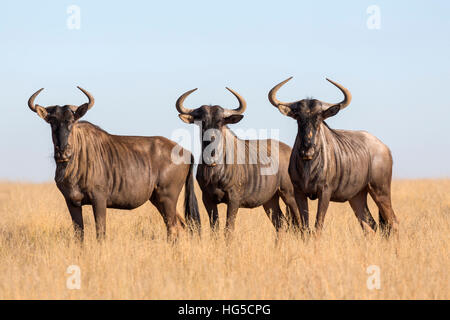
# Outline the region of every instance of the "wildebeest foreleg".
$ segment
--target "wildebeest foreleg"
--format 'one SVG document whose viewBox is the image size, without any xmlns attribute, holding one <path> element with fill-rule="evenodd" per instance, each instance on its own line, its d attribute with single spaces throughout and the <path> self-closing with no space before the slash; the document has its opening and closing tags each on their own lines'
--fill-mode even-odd
<svg viewBox="0 0 450 320">
<path fill-rule="evenodd" d="M 66 203 L 71 216 L 72 221 L 75 234 L 75 237 L 82 242 L 83 242 L 84 238 L 84 226 L 82 212 L 82 207 L 78 206 L 74 206 L 71 202 L 71 201 L 66 199 Z"/>
<path fill-rule="evenodd" d="M 216 233 L 219 227 L 218 215 L 218 211 L 217 204 L 212 201 L 209 197 L 204 194 L 203 193 L 202 199 L 209 217 L 210 224 L 211 230 Z"/>
<path fill-rule="evenodd" d="M 106 199 L 103 198 L 105 197 L 96 197 L 92 200 L 92 204 L 95 221 L 96 228 L 96 232 L 97 240 L 102 240 L 105 238 L 106 230 L 106 212 L 107 208 Z"/>
<path fill-rule="evenodd" d="M 318 204 L 316 220 L 315 225 L 315 229 L 316 233 L 319 237 L 323 228 L 325 216 L 328 208 L 331 197 L 331 193 L 327 190 L 323 190 L 318 198 Z"/>
<path fill-rule="evenodd" d="M 226 239 L 230 240 L 231 239 L 231 235 L 234 230 L 236 217 L 239 207 L 238 203 L 233 202 L 229 202 L 227 205 L 227 215 L 225 231 L 225 235 Z"/>
<path fill-rule="evenodd" d="M 300 211 L 301 223 L 301 230 L 304 235 L 304 233 L 308 233 L 310 232 L 309 225 L 309 215 L 308 202 L 307 198 L 301 190 L 297 188 L 295 188 L 294 192 L 295 198 L 296 204 L 297 202 L 298 210 Z"/>
</svg>

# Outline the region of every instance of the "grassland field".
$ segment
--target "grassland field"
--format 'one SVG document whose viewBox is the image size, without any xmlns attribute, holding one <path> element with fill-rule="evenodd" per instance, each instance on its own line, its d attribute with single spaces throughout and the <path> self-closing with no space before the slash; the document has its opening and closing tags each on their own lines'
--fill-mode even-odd
<svg viewBox="0 0 450 320">
<path fill-rule="evenodd" d="M 449 299 L 450 241 L 450 179 L 435 180 L 394 180 L 392 190 L 393 206 L 400 223 L 398 237 L 387 240 L 378 235 L 365 237 L 348 203 L 340 204 L 332 203 L 328 211 L 322 236 L 304 241 L 292 232 L 282 232 L 276 242 L 275 231 L 263 209 L 239 209 L 233 241 L 227 243 L 223 236 L 211 237 L 205 207 L 200 203 L 203 227 L 201 239 L 184 235 L 174 246 L 166 241 L 166 228 L 157 210 L 149 203 L 133 211 L 108 210 L 106 239 L 102 244 L 96 241 L 93 215 L 90 207 L 84 207 L 86 241 L 82 248 L 74 241 L 71 220 L 62 196 L 53 183 L 36 184 L 9 182 L 0 183 L 0 299 Z M 67 288 L 67 268 L 71 265 L 79 266 L 81 273 L 81 288 L 73 290 Z M 377 265 L 380 271 L 380 288 L 370 290 L 367 285 L 368 278 L 367 267 Z M 223 230 L 226 206 L 220 205 L 220 226 Z M 371 199 L 369 208 L 378 222 L 378 210 Z M 316 201 L 310 203 L 312 226 L 315 218 Z M 178 206 L 181 214 L 184 194 L 181 194 Z M 201 192 L 197 187 L 197 197 L 201 199 Z"/>
</svg>

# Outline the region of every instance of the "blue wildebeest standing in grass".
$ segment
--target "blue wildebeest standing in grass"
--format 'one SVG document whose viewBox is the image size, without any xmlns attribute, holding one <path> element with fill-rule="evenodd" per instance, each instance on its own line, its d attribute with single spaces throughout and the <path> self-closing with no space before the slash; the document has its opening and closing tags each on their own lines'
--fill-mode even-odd
<svg viewBox="0 0 450 320">
<path fill-rule="evenodd" d="M 277 92 L 291 77 L 275 86 L 268 95 L 271 104 L 278 108 L 282 114 L 294 118 L 298 123 L 298 132 L 290 160 L 289 173 L 295 189 L 295 197 L 301 213 L 305 228 L 308 228 L 308 205 L 307 198 L 314 199 L 318 198 L 318 208 L 315 226 L 316 230 L 319 234 L 323 226 L 325 215 L 330 201 L 341 202 L 349 201 L 352 208 L 364 231 L 376 231 L 377 226 L 367 206 L 367 194 L 369 193 L 379 208 L 379 224 L 384 234 L 389 235 L 391 230 L 396 231 L 398 223 L 391 204 L 391 196 L 392 158 L 389 148 L 373 135 L 363 131 L 337 130 L 330 128 L 324 121 L 349 105 L 351 101 L 351 95 L 349 91 L 339 84 L 328 79 L 327 80 L 340 89 L 344 96 L 344 100 L 339 103 L 327 103 L 314 99 L 305 99 L 289 103 L 279 101 L 276 97 Z"/>
<path fill-rule="evenodd" d="M 198 206 L 194 191 L 193 162 L 176 164 L 172 160 L 172 150 L 178 146 L 176 143 L 163 137 L 137 137 L 112 135 L 89 122 L 79 121 L 94 104 L 94 98 L 85 90 L 79 88 L 87 97 L 89 102 L 78 106 L 68 105 L 43 107 L 34 103 L 35 98 L 43 89 L 39 90 L 29 98 L 28 107 L 51 125 L 56 165 L 55 181 L 66 201 L 76 233 L 83 241 L 84 227 L 82 213 L 82 205 L 92 205 L 95 219 L 97 238 L 104 239 L 106 228 L 106 208 L 131 209 L 139 207 L 149 200 L 157 207 L 165 222 L 169 239 L 175 239 L 180 228 L 184 226 L 184 220 L 176 213 L 176 205 L 181 190 L 185 185 L 185 215 L 190 226 L 200 229 L 200 220 Z"/>
<path fill-rule="evenodd" d="M 176 105 L 181 120 L 190 124 L 195 123 L 201 127 L 202 158 L 197 170 L 197 180 L 202 190 L 204 204 L 208 213 L 212 230 L 217 231 L 218 225 L 218 212 L 217 205 L 222 202 L 227 204 L 226 234 L 227 237 L 234 228 L 236 216 L 239 208 L 254 208 L 262 205 L 277 231 L 282 227 L 282 214 L 279 204 L 280 196 L 285 203 L 293 226 L 298 227 L 300 223 L 300 215 L 294 198 L 293 187 L 288 174 L 289 159 L 291 152 L 291 148 L 285 144 L 272 139 L 266 140 L 241 140 L 228 128 L 228 124 L 233 124 L 240 121 L 246 108 L 246 102 L 241 96 L 232 90 L 227 88 L 239 100 L 239 107 L 235 109 L 226 109 L 216 105 L 204 105 L 195 109 L 189 109 L 183 106 L 184 101 L 195 89 L 186 92 L 177 100 Z M 272 171 L 265 171 L 268 167 L 277 168 Z"/>
</svg>

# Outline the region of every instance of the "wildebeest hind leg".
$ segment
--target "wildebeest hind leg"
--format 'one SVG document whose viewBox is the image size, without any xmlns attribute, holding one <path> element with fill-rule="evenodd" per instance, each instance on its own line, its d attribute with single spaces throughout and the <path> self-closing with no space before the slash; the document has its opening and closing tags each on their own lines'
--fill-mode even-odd
<svg viewBox="0 0 450 320">
<path fill-rule="evenodd" d="M 283 200 L 287 207 L 286 210 L 286 219 L 290 219 L 289 223 L 294 229 L 295 230 L 302 230 L 302 224 L 299 210 L 298 209 L 293 193 L 288 195 L 284 192 L 280 192 L 280 194 Z"/>
<path fill-rule="evenodd" d="M 371 214 L 367 205 L 367 190 L 363 190 L 354 197 L 349 202 L 362 228 L 365 235 L 369 233 L 373 233 L 377 230 L 377 225 Z"/>
<path fill-rule="evenodd" d="M 382 217 L 386 214 L 382 214 L 381 211 L 382 210 L 379 210 L 379 224 L 380 228 L 382 231 L 384 233 L 387 227 L 386 220 Z"/>
<path fill-rule="evenodd" d="M 278 232 L 282 226 L 282 214 L 281 209 L 279 205 L 279 196 L 276 194 L 267 202 L 263 205 L 265 211 L 269 219 L 270 219 L 276 230 Z"/>
<path fill-rule="evenodd" d="M 379 209 L 380 217 L 380 227 L 384 235 L 389 236 L 392 231 L 397 232 L 398 226 L 398 222 L 392 207 L 390 194 L 390 190 L 388 190 L 387 186 L 384 188 L 378 188 L 374 186 L 370 186 L 369 192 L 374 201 L 377 205 Z"/>
<path fill-rule="evenodd" d="M 94 214 L 96 230 L 96 234 L 97 240 L 102 240 L 105 238 L 106 232 L 106 214 L 107 206 L 106 201 L 107 200 L 102 197 L 98 197 L 92 201 L 92 205 Z"/>
<path fill-rule="evenodd" d="M 176 207 L 177 199 L 175 199 L 169 195 L 164 195 L 154 193 L 150 200 L 156 207 L 163 218 L 166 225 L 167 231 L 167 238 L 169 242 L 176 240 L 178 237 L 178 228 L 183 226 L 179 222 L 179 217 L 176 211 Z"/>
</svg>

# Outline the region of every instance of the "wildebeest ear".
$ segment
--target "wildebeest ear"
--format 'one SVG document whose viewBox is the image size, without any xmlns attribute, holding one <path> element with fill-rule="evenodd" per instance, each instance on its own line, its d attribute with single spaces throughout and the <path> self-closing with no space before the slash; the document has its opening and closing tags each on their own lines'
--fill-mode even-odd
<svg viewBox="0 0 450 320">
<path fill-rule="evenodd" d="M 180 114 L 178 115 L 181 120 L 186 123 L 190 124 L 194 123 L 194 117 L 192 115 L 186 114 Z"/>
<path fill-rule="evenodd" d="M 241 115 L 233 115 L 226 117 L 224 120 L 225 123 L 228 124 L 233 124 L 238 122 L 245 116 Z"/>
<path fill-rule="evenodd" d="M 278 109 L 283 115 L 288 116 L 294 118 L 295 118 L 295 114 L 289 106 L 287 106 L 280 104 L 279 106 L 278 104 Z"/>
<path fill-rule="evenodd" d="M 88 104 L 84 104 L 79 107 L 78 107 L 74 113 L 75 120 L 78 120 L 86 114 L 89 109 L 89 105 Z"/>
<path fill-rule="evenodd" d="M 36 110 L 36 113 L 43 119 L 48 122 L 48 113 L 46 109 L 47 108 L 45 108 L 41 106 L 37 105 L 35 106 Z"/>
<path fill-rule="evenodd" d="M 324 111 L 323 110 L 322 115 L 323 119 L 325 119 L 333 116 L 337 114 L 340 110 L 340 104 L 338 104 L 333 106 L 332 106 Z"/>
</svg>

